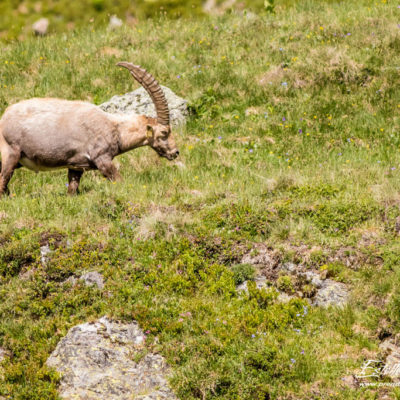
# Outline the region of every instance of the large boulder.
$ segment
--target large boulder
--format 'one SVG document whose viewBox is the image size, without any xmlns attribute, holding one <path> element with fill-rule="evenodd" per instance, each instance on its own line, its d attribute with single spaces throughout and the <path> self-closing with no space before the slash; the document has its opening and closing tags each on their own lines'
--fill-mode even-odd
<svg viewBox="0 0 400 400">
<path fill-rule="evenodd" d="M 133 114 L 140 115 L 146 115 L 150 117 L 156 117 L 155 107 L 150 97 L 144 88 L 142 87 L 134 91 L 121 95 L 113 96 L 110 100 L 104 103 L 99 106 L 102 110 L 111 113 Z M 170 89 L 164 86 L 161 86 L 165 95 L 169 106 L 171 119 L 171 124 L 175 126 L 186 122 L 189 112 L 186 100 L 178 96 Z"/>
<path fill-rule="evenodd" d="M 111 321 L 106 316 L 93 323 L 85 323 L 71 328 L 67 334 L 59 343 L 47 361 L 47 365 L 56 369 L 62 376 L 60 387 L 60 396 L 65 399 L 108 400 L 110 399 L 117 400 L 140 399 L 144 400 L 167 399 L 177 399 L 168 386 L 166 378 L 168 368 L 163 358 L 159 355 L 148 353 L 138 361 L 134 361 L 141 353 L 145 340 L 145 336 L 136 323 L 125 324 Z"/>
</svg>

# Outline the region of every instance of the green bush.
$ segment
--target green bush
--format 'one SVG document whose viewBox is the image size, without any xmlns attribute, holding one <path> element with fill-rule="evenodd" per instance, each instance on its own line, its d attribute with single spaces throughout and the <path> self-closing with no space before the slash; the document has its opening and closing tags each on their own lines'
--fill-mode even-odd
<svg viewBox="0 0 400 400">
<path fill-rule="evenodd" d="M 236 264 L 231 267 L 234 277 L 233 275 L 234 281 L 236 286 L 246 281 L 251 280 L 254 278 L 256 272 L 254 267 L 252 265 L 248 264 Z"/>
</svg>

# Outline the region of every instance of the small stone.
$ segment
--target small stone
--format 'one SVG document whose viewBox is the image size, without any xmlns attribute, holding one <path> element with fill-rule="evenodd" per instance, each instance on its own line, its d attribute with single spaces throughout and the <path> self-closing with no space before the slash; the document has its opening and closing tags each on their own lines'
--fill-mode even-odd
<svg viewBox="0 0 400 400">
<path fill-rule="evenodd" d="M 285 271 L 292 273 L 295 273 L 298 268 L 299 267 L 295 264 L 289 262 L 282 265 L 282 270 Z"/>
<path fill-rule="evenodd" d="M 390 377 L 393 381 L 400 382 L 400 347 L 396 345 L 392 339 L 386 339 L 379 345 L 379 349 L 385 360 L 384 362 L 384 366 L 381 373 L 386 376 Z"/>
<path fill-rule="evenodd" d="M 44 266 L 48 261 L 48 256 L 51 252 L 51 250 L 48 244 L 41 246 L 40 249 L 41 258 L 41 262 Z"/>
<path fill-rule="evenodd" d="M 308 281 L 317 288 L 322 288 L 323 284 L 323 280 L 321 279 L 319 274 L 315 272 L 311 271 L 306 271 L 304 274 Z"/>
<path fill-rule="evenodd" d="M 261 276 L 257 276 L 255 279 L 256 287 L 259 289 L 267 288 L 268 286 L 268 282 L 266 278 L 267 277 Z"/>
<path fill-rule="evenodd" d="M 143 115 L 151 117 L 156 117 L 156 113 L 154 104 L 150 97 L 144 88 L 142 87 L 134 91 L 121 95 L 113 96 L 109 101 L 104 103 L 99 106 L 103 111 L 110 113 L 122 114 Z M 164 86 L 161 86 L 166 98 L 169 107 L 171 123 L 174 126 L 185 123 L 189 115 L 187 101 L 177 95 L 170 89 Z"/>
<path fill-rule="evenodd" d="M 43 36 L 47 34 L 49 25 L 49 20 L 46 18 L 41 18 L 32 25 L 32 28 L 35 34 L 39 36 Z"/>
<path fill-rule="evenodd" d="M 113 30 L 118 28 L 122 26 L 123 25 L 123 21 L 115 15 L 112 15 L 110 18 L 109 25 L 109 29 Z"/>
<path fill-rule="evenodd" d="M 244 283 L 239 284 L 236 288 L 237 291 L 239 292 L 243 292 L 243 291 L 247 293 L 248 292 L 247 281 L 242 282 Z"/>
<path fill-rule="evenodd" d="M 88 272 L 81 276 L 80 280 L 84 281 L 86 286 L 97 286 L 98 289 L 103 289 L 104 287 L 104 283 L 103 276 L 99 273 L 95 271 L 91 271 L 93 272 Z"/>
<path fill-rule="evenodd" d="M 267 279 L 263 276 L 256 276 L 254 280 L 254 281 L 256 285 L 257 289 L 266 289 L 269 287 Z M 248 287 L 247 285 L 248 281 L 245 281 L 236 287 L 237 291 L 239 292 L 243 291 L 247 293 L 248 291 Z"/>
<path fill-rule="evenodd" d="M 344 306 L 348 302 L 349 298 L 349 293 L 346 286 L 342 283 L 341 283 L 328 279 L 323 282 L 322 287 L 318 291 L 314 299 L 313 304 L 316 306 L 327 307 L 331 305 L 334 306 Z"/>
</svg>

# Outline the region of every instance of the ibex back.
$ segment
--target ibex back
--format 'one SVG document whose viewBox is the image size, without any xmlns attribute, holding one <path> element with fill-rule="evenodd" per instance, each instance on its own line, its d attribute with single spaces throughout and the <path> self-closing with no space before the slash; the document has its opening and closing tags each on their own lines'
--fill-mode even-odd
<svg viewBox="0 0 400 400">
<path fill-rule="evenodd" d="M 122 62 L 117 65 L 128 69 L 132 76 L 146 89 L 155 105 L 157 118 L 152 118 L 145 116 L 129 116 L 105 113 L 93 104 L 78 101 L 44 98 L 36 98 L 23 101 L 7 108 L 0 122 L 0 151 L 1 155 L 0 196 L 8 191 L 7 186 L 15 169 L 23 166 L 34 171 L 45 171 L 60 168 L 68 168 L 68 193 L 73 194 L 77 192 L 81 176 L 85 170 L 97 169 L 109 180 L 119 180 L 120 176 L 112 161 L 115 156 L 142 146 L 150 146 L 161 156 L 171 160 L 175 159 L 179 154 L 171 133 L 169 110 L 165 96 L 157 81 L 144 69 L 127 62 Z"/>
</svg>

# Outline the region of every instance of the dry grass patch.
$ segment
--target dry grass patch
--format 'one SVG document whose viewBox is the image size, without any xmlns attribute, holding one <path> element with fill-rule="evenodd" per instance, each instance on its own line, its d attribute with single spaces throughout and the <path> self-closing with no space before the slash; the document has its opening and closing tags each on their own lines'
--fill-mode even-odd
<svg viewBox="0 0 400 400">
<path fill-rule="evenodd" d="M 286 71 L 279 65 L 277 66 L 272 66 L 267 72 L 260 75 L 256 78 L 256 82 L 261 86 L 266 86 L 270 84 L 278 84 L 282 82 L 286 75 Z"/>
</svg>

